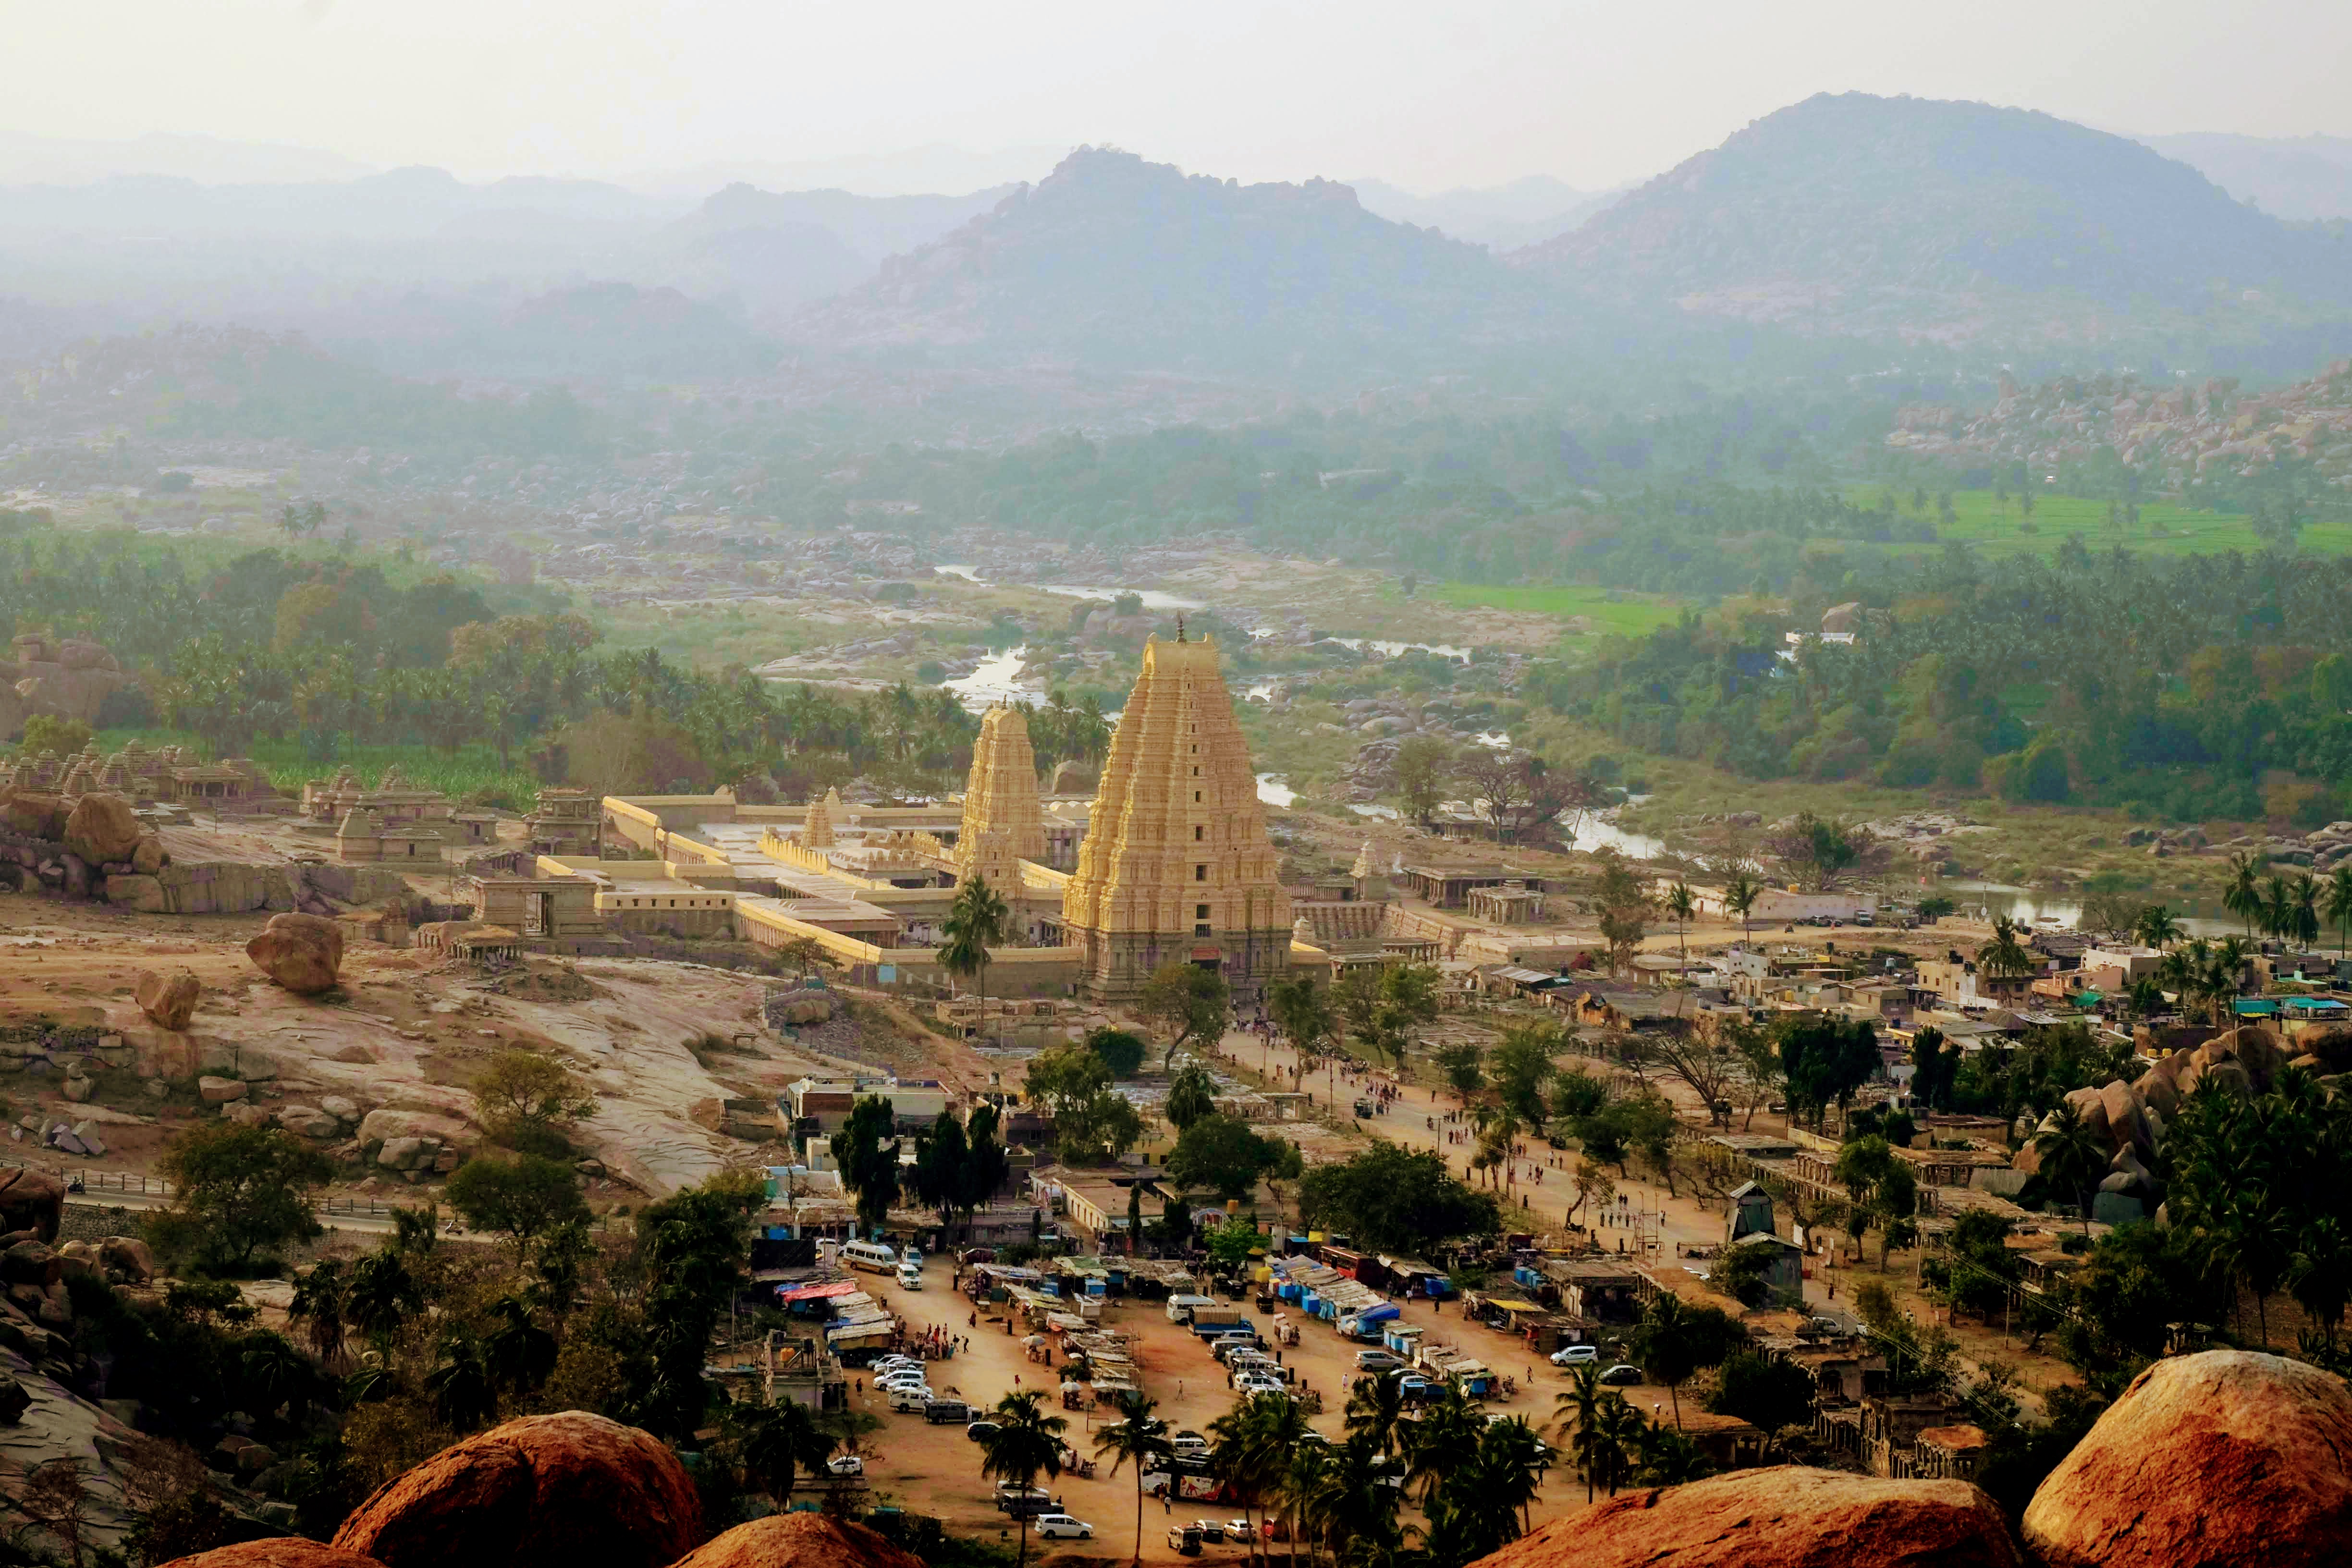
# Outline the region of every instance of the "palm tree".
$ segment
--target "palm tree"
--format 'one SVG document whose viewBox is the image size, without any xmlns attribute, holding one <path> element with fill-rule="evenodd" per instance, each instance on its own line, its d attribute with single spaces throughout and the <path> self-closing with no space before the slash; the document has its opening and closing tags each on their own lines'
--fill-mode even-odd
<svg viewBox="0 0 2352 1568">
<path fill-rule="evenodd" d="M 2215 1215 L 2211 1246 L 2215 1260 L 2226 1268 L 2256 1296 L 2263 1344 L 2268 1348 L 2266 1300 L 2292 1273 L 2294 1238 L 2288 1234 L 2286 1216 L 2266 1185 L 2252 1183 L 2230 1193 Z"/>
<path fill-rule="evenodd" d="M 2033 1144 L 2046 1184 L 2075 1194 L 2087 1237 L 2091 1193 L 2108 1173 L 2109 1152 L 2072 1100 L 2061 1100 L 2053 1114 L 2053 1126 L 2036 1135 Z"/>
<path fill-rule="evenodd" d="M 324 1367 L 334 1372 L 346 1356 L 345 1298 L 348 1285 L 339 1262 L 329 1258 L 314 1266 L 297 1281 L 288 1313 L 289 1321 L 304 1322 L 310 1347 Z"/>
<path fill-rule="evenodd" d="M 1166 1424 L 1153 1415 L 1157 1403 L 1139 1390 L 1124 1390 L 1114 1395 L 1112 1403 L 1122 1419 L 1100 1429 L 1093 1447 L 1097 1457 L 1112 1458 L 1111 1475 L 1130 1461 L 1134 1467 L 1137 1520 L 1133 1562 L 1139 1563 L 1143 1521 L 1143 1477 L 1151 1461 L 1173 1455 Z"/>
<path fill-rule="evenodd" d="M 1686 883 L 1678 879 L 1665 894 L 1662 906 L 1664 912 L 1675 920 L 1683 975 L 1687 976 L 1686 925 L 1696 913 L 1696 899 Z"/>
<path fill-rule="evenodd" d="M 486 1360 L 494 1381 L 519 1395 L 536 1390 L 551 1374 L 558 1352 L 556 1337 L 534 1321 L 529 1308 L 520 1298 L 509 1293 L 496 1300 L 488 1310 L 494 1323 L 482 1343 Z"/>
<path fill-rule="evenodd" d="M 439 1347 L 439 1360 L 425 1380 L 437 1419 L 461 1435 L 487 1423 L 497 1412 L 497 1387 L 478 1342 L 464 1330 L 454 1329 L 444 1335 Z"/>
<path fill-rule="evenodd" d="M 2325 1343 L 2333 1351 L 2340 1323 L 2352 1297 L 2352 1239 L 2339 1217 L 2325 1214 L 2305 1221 L 2286 1276 L 2287 1287 L 2299 1306 L 2319 1325 Z"/>
<path fill-rule="evenodd" d="M 2161 951 L 2184 935 L 2182 925 L 2165 905 L 2158 904 L 2144 907 L 2136 921 L 2133 934 L 2143 945 Z M 2347 889 L 2352 891 L 2352 877 L 2347 877 Z"/>
<path fill-rule="evenodd" d="M 2255 920 L 2265 936 L 2284 939 L 2294 923 L 2293 896 L 2285 879 L 2272 875 L 2263 886 Z"/>
<path fill-rule="evenodd" d="M 737 1431 L 738 1448 L 748 1479 L 782 1506 L 788 1502 L 800 1469 L 821 1473 L 835 1444 L 834 1436 L 821 1428 L 814 1410 L 791 1399 L 767 1405 L 739 1405 L 730 1407 Z"/>
<path fill-rule="evenodd" d="M 1408 1484 L 1418 1485 L 1420 1500 L 1426 1508 L 1447 1475 L 1475 1449 L 1480 1431 L 1480 1420 L 1456 1386 L 1448 1382 L 1438 1398 L 1427 1405 L 1419 1420 L 1405 1424 L 1402 1436 Z"/>
<path fill-rule="evenodd" d="M 983 1439 L 983 1474 L 1010 1484 L 1025 1494 L 1039 1476 L 1058 1477 L 1061 1468 L 1062 1436 L 1067 1426 L 1066 1419 L 1045 1413 L 1042 1391 L 1028 1390 L 1005 1395 L 997 1403 L 992 1416 L 998 1430 Z M 1024 1565 L 1031 1513 L 1024 1495 L 1021 1516 L 1021 1535 L 1018 1563 Z"/>
<path fill-rule="evenodd" d="M 1612 1497 L 1630 1476 L 1633 1459 L 1650 1423 L 1624 1399 L 1612 1392 L 1600 1408 L 1596 1440 L 1600 1460 L 1605 1469 L 1605 1482 Z"/>
<path fill-rule="evenodd" d="M 1570 1368 L 1569 1388 L 1555 1396 L 1555 1419 L 1565 1444 L 1588 1484 L 1588 1503 L 1593 1500 L 1594 1489 L 1605 1479 L 1601 1444 L 1602 1405 L 1610 1400 L 1622 1401 L 1600 1383 L 1601 1369 L 1597 1363 L 1585 1363 Z"/>
<path fill-rule="evenodd" d="M 1213 1453 L 1220 1470 L 1240 1499 L 1245 1522 L 1279 1485 L 1291 1451 L 1309 1429 L 1297 1402 L 1286 1394 L 1266 1394 L 1240 1397 L 1225 1414 L 1211 1423 L 1208 1431 L 1215 1440 Z M 1251 1527 L 1251 1555 L 1259 1552 L 1258 1531 Z"/>
<path fill-rule="evenodd" d="M 1686 1435 L 1660 1422 L 1642 1422 L 1631 1441 L 1640 1461 L 1638 1479 L 1645 1485 L 1665 1487 L 1676 1486 L 1705 1478 L 1714 1469 L 1701 1447 Z"/>
<path fill-rule="evenodd" d="M 2299 947 L 2307 949 L 2318 940 L 2322 928 L 2318 904 L 2320 884 L 2309 872 L 2297 874 L 2290 885 L 2289 928 L 2286 933 Z"/>
<path fill-rule="evenodd" d="M 2210 1019 L 2217 1026 L 2221 1023 L 2224 1005 L 2236 998 L 2242 986 L 2244 970 L 2250 955 L 2247 945 L 2235 936 L 2224 939 L 2212 949 L 2203 979 L 2203 987 L 2209 999 Z"/>
<path fill-rule="evenodd" d="M 1524 1417 L 1516 1415 L 1489 1423 L 1479 1440 L 1482 1506 L 1517 1515 L 1517 1529 L 1502 1535 L 1497 1545 L 1531 1527 L 1530 1510 L 1549 1462 L 1536 1431 Z"/>
<path fill-rule="evenodd" d="M 2263 905 L 2259 883 L 2260 863 L 2251 851 L 2239 851 L 2229 857 L 2230 879 L 2223 891 L 2221 901 L 2224 908 L 2245 921 L 2247 936 L 2251 940 L 2255 921 Z"/>
<path fill-rule="evenodd" d="M 2321 912 L 2328 924 L 2336 925 L 2339 931 L 2339 957 L 2352 956 L 2352 861 L 2337 866 L 2327 881 Z"/>
<path fill-rule="evenodd" d="M 2036 966 L 2033 957 L 2020 940 L 2021 929 L 2006 915 L 1994 918 L 1991 940 L 1978 950 L 1977 960 L 1979 969 L 1989 976 L 2011 977 L 2031 973 Z"/>
<path fill-rule="evenodd" d="M 938 963 L 954 975 L 977 975 L 983 1028 L 986 1016 L 985 972 L 992 960 L 989 947 L 1004 943 L 1010 913 L 1005 901 L 990 889 L 984 877 L 976 874 L 960 888 L 942 929 L 948 940 L 940 951 Z"/>
<path fill-rule="evenodd" d="M 1663 1291 L 1652 1299 L 1636 1328 L 1632 1348 L 1647 1373 L 1668 1385 L 1679 1430 L 1678 1388 L 1697 1370 L 1698 1357 L 1695 1342 L 1700 1325 L 1680 1298 L 1670 1291 Z"/>
<path fill-rule="evenodd" d="M 1376 1376 L 1359 1381 L 1345 1407 L 1344 1426 L 1350 1437 L 1361 1437 L 1381 1455 L 1393 1454 L 1398 1426 L 1402 1415 L 1402 1396 L 1398 1379 Z"/>
<path fill-rule="evenodd" d="M 1751 916 L 1753 908 L 1765 889 L 1763 885 L 1743 867 L 1735 872 L 1725 891 L 1723 901 L 1726 909 L 1738 912 L 1743 922 L 1743 941 L 1752 938 Z"/>
<path fill-rule="evenodd" d="M 1290 1453 L 1276 1493 L 1286 1516 L 1293 1520 L 1291 1556 L 1295 1563 L 1297 1541 L 1304 1535 L 1309 1542 L 1309 1568 L 1316 1561 L 1316 1545 L 1330 1521 L 1336 1493 L 1344 1483 L 1341 1467 L 1327 1442 L 1307 1441 Z"/>
<path fill-rule="evenodd" d="M 398 1249 L 388 1247 L 354 1263 L 345 1298 L 345 1314 L 352 1326 L 369 1337 L 380 1356 L 388 1352 L 390 1340 L 406 1319 L 423 1306 L 423 1294 Z"/>
</svg>

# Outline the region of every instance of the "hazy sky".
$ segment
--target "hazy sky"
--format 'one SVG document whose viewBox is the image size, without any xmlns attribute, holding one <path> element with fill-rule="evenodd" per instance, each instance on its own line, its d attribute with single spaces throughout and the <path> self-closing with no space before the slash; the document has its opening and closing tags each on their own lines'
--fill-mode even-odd
<svg viewBox="0 0 2352 1568">
<path fill-rule="evenodd" d="M 671 0 L 0 0 L 0 33 L 13 59 L 0 131 L 108 140 L 163 132 L 323 147 L 378 165 L 434 163 L 472 178 L 515 172 L 620 176 L 709 163 L 814 163 L 944 144 L 985 153 L 1108 142 L 1200 171 L 1251 179 L 1374 175 L 1422 191 L 1546 173 L 1593 189 L 1655 174 L 1760 115 L 1817 91 L 1855 89 L 2020 104 L 2116 130 L 2352 134 L 2352 4 L 2345 0 L 1982 0 L 1958 6 L 1883 0 L 1618 0 L 1614 3 L 1140 3 Z"/>
</svg>

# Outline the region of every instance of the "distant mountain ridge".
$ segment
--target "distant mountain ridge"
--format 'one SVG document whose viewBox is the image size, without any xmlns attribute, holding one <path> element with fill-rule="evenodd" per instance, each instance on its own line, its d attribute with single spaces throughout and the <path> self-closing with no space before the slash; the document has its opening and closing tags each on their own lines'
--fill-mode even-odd
<svg viewBox="0 0 2352 1568">
<path fill-rule="evenodd" d="M 1412 351 L 1527 331 L 1551 309 L 1542 293 L 1478 247 L 1369 213 L 1348 186 L 1328 181 L 1242 185 L 1108 149 L 1080 148 L 1036 185 L 1014 191 L 986 214 L 910 254 L 886 260 L 875 279 L 801 316 L 794 329 L 814 342 L 860 349 L 911 344 L 1126 357 L 1157 354 L 1176 364 L 1193 354 L 1206 363 L 1341 347 Z"/>
<path fill-rule="evenodd" d="M 1958 102 L 1854 95 L 1821 95 L 1768 116 L 1629 194 L 1570 234 L 1514 258 L 1547 278 L 1602 298 L 1670 300 L 1695 312 L 1815 326 L 1819 331 L 1971 341 L 2004 335 L 2106 335 L 2191 319 L 2352 304 L 2352 255 L 2341 240 L 2283 224 L 2236 201 L 2197 172 L 2132 142 L 2035 112 Z"/>
<path fill-rule="evenodd" d="M 1546 241 L 1566 233 L 1612 201 L 1620 192 L 1582 192 L 1556 178 L 1536 174 L 1495 188 L 1459 188 L 1421 196 L 1378 179 L 1360 178 L 1348 181 L 1367 210 L 1389 219 L 1435 228 L 1454 238 L 1504 251 Z"/>
<path fill-rule="evenodd" d="M 2193 166 L 2234 196 L 2273 216 L 2290 221 L 2352 218 L 2352 138 L 2319 136 L 2276 140 L 2218 132 L 2145 136 L 2138 140 L 2168 156 Z"/>
</svg>

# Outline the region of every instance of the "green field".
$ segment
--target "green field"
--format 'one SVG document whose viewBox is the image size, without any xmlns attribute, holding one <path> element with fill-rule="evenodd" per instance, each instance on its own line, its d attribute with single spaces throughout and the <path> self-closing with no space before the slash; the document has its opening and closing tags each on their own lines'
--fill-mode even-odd
<svg viewBox="0 0 2352 1568">
<path fill-rule="evenodd" d="M 1939 541 L 1960 540 L 1990 553 L 2030 553 L 2051 557 L 2069 536 L 2077 535 L 2095 552 L 2118 544 L 2129 551 L 2179 555 L 2216 553 L 2232 550 L 2252 552 L 2264 548 L 2245 514 L 2201 510 L 2162 500 L 2143 503 L 2137 524 L 2119 529 L 2109 526 L 2107 501 L 2043 492 L 2036 495 L 2034 515 L 2027 519 L 2016 496 L 2000 506 L 1989 489 L 1951 491 L 1957 521 L 1948 524 L 1938 519 L 1932 489 L 1924 510 L 1914 510 L 1912 489 L 1878 484 L 1853 484 L 1843 492 L 1850 502 L 1874 509 L 1891 487 L 1896 496 L 1898 519 L 1934 521 Z M 2306 526 L 2300 537 L 2299 547 L 2318 553 L 2352 553 L 2352 522 L 2328 521 Z M 1911 552 L 1936 549 L 1934 545 L 1912 545 Z"/>
<path fill-rule="evenodd" d="M 308 758 L 299 742 L 260 739 L 252 743 L 247 752 L 282 793 L 298 797 L 306 780 L 331 776 L 347 765 L 372 785 L 388 766 L 398 765 L 412 782 L 459 800 L 529 811 L 540 784 L 518 756 L 515 766 L 501 769 L 494 747 L 470 744 L 451 755 L 423 744 L 366 745 L 345 743 L 324 763 Z M 194 734 L 162 729 L 101 731 L 96 738 L 100 752 L 111 752 L 134 737 L 151 750 L 174 744 L 203 750 Z"/>
<path fill-rule="evenodd" d="M 1424 595 L 1448 605 L 1587 619 L 1595 632 L 1639 637 L 1676 620 L 1685 605 L 1670 597 L 1589 585 L 1501 586 L 1460 583 L 1433 584 L 1423 590 Z"/>
</svg>

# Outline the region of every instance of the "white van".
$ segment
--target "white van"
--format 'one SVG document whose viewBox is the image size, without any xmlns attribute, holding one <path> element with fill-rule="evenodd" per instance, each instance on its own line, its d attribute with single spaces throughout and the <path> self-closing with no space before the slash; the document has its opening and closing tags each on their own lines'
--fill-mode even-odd
<svg viewBox="0 0 2352 1568">
<path fill-rule="evenodd" d="M 1165 1316 L 1170 1322 L 1189 1322 L 1194 1308 L 1215 1306 L 1214 1297 L 1195 1294 L 1175 1293 L 1167 1298 L 1164 1307 Z"/>
<path fill-rule="evenodd" d="M 922 1276 L 919 1263 L 912 1260 L 901 1260 L 897 1267 L 897 1282 L 903 1290 L 919 1290 L 922 1287 Z"/>
<path fill-rule="evenodd" d="M 887 1245 L 864 1241 L 849 1241 L 842 1244 L 838 1255 L 842 1262 L 851 1268 L 883 1273 L 895 1272 L 898 1261 L 896 1252 Z"/>
</svg>

